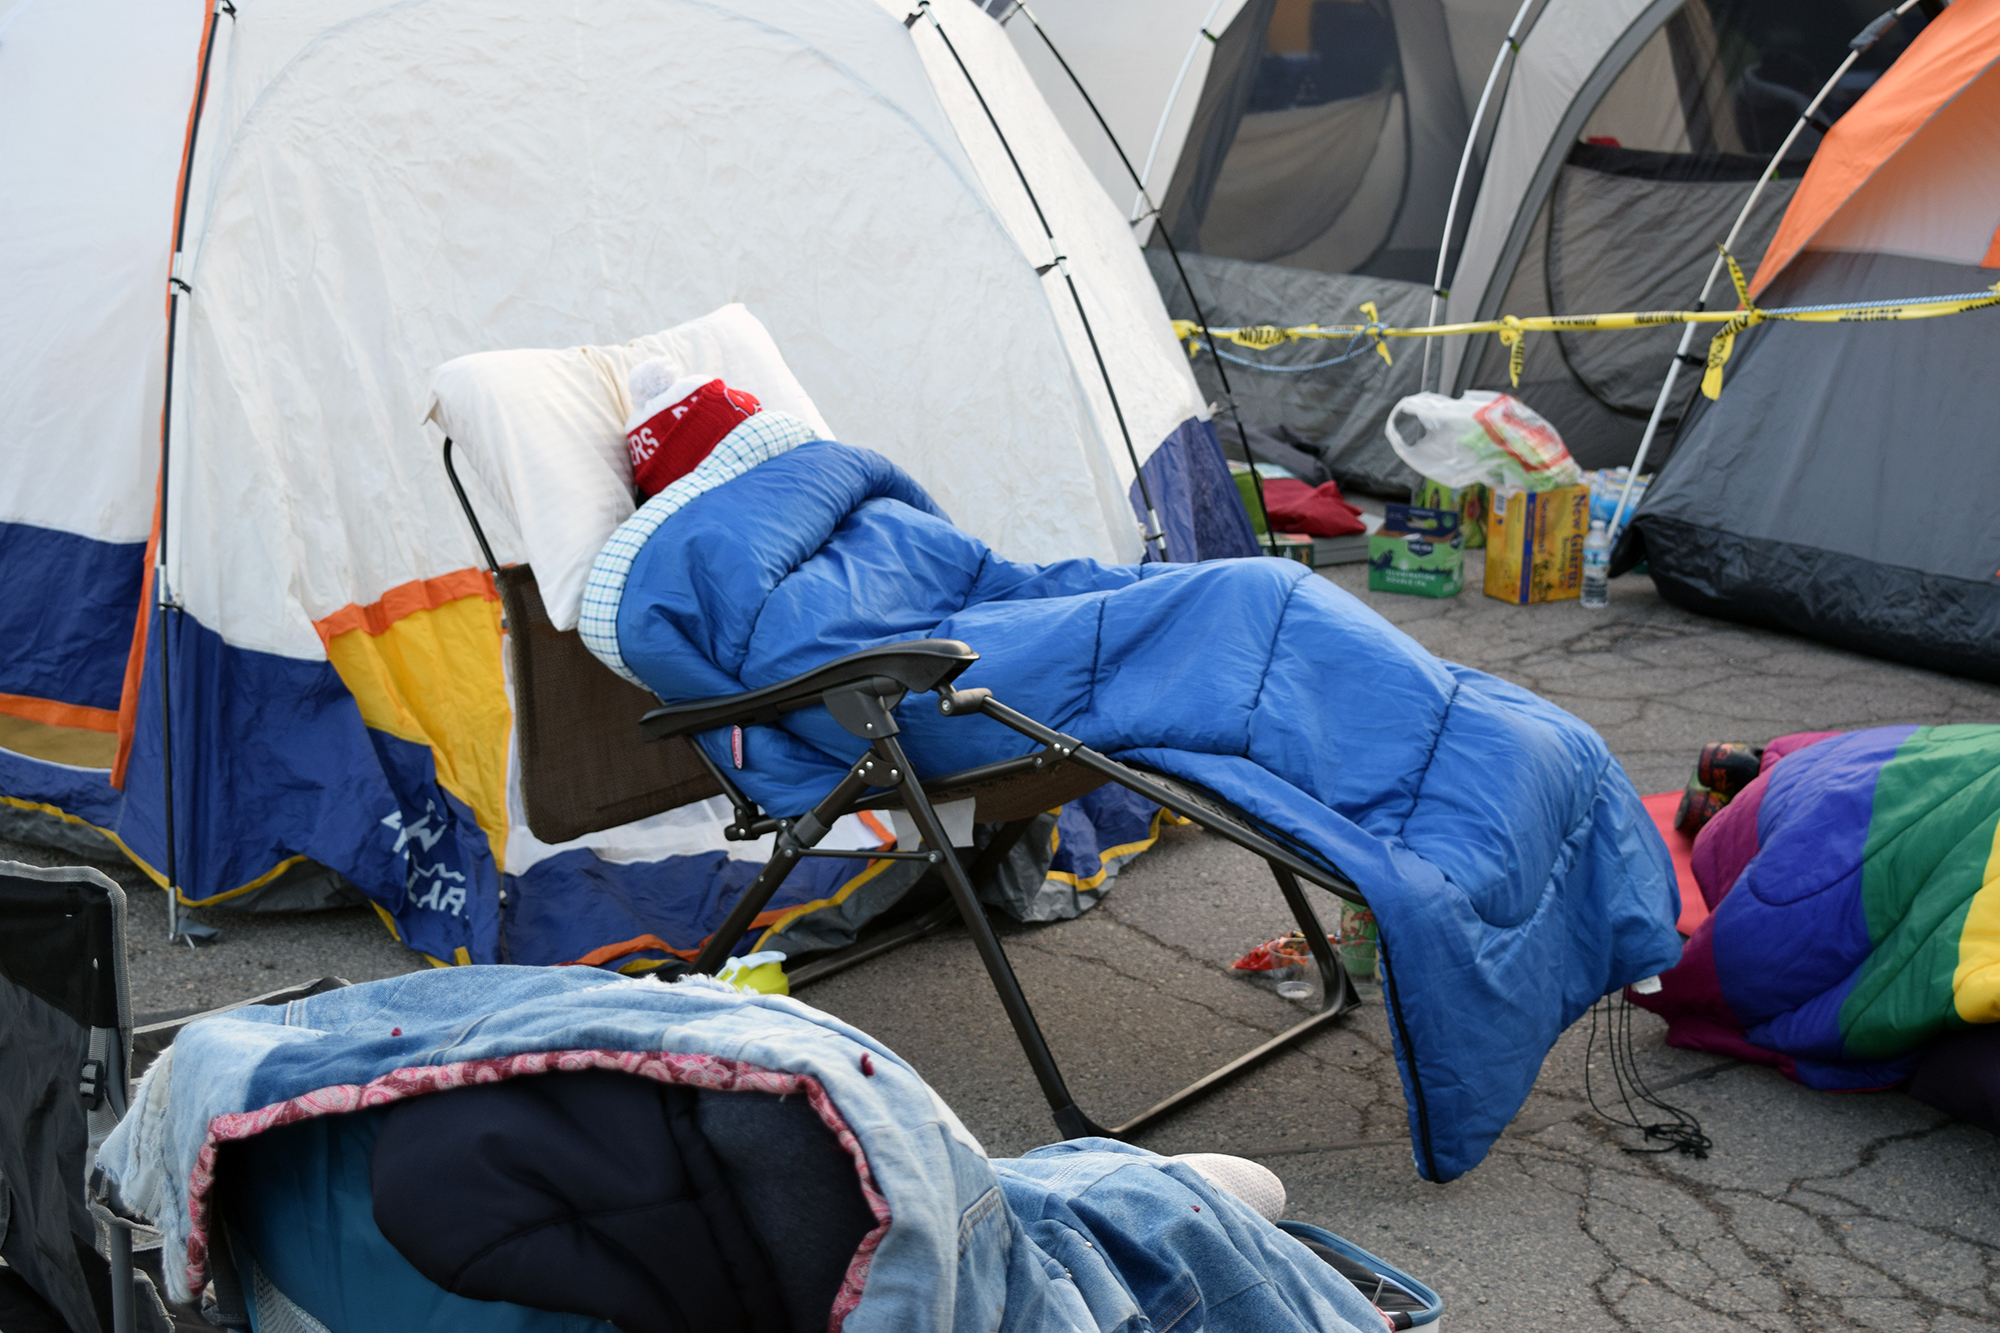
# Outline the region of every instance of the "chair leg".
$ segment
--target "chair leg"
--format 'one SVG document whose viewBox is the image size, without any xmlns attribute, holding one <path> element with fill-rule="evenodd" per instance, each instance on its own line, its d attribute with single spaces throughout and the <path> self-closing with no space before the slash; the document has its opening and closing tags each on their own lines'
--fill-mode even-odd
<svg viewBox="0 0 2000 1333">
<path fill-rule="evenodd" d="M 862 939 L 846 947 L 813 959 L 794 970 L 788 969 L 788 978 L 793 992 L 913 942 L 960 919 L 958 904 L 950 900 L 872 938 Z M 1024 819 L 1003 825 L 981 851 L 967 873 L 976 889 L 995 873 L 1034 820 Z"/>
<path fill-rule="evenodd" d="M 1105 1132 L 1077 1108 L 1001 945 L 948 836 L 894 736 L 874 740 L 874 752 L 901 774 L 900 787 L 908 810 L 927 844 L 942 854 L 940 870 L 1050 1108 L 1059 1131 L 1067 1138 L 1101 1135 Z"/>
<path fill-rule="evenodd" d="M 1346 971 L 1331 946 L 1311 904 L 1292 871 L 1273 860 L 1271 866 L 1279 888 L 1304 935 L 1322 979 L 1323 995 L 1319 1011 L 1109 1131 L 1121 1139 L 1141 1130 L 1329 1025 L 1361 1002 Z"/>
<path fill-rule="evenodd" d="M 1326 932 L 1297 878 L 1290 869 L 1272 860 L 1270 865 L 1280 890 L 1303 934 L 1322 980 L 1322 1012 L 1342 1012 L 1360 1003 L 1350 977 L 1328 940 Z"/>
<path fill-rule="evenodd" d="M 727 918 L 703 946 L 691 966 L 694 972 L 713 975 L 722 965 L 802 857 L 821 840 L 850 802 L 879 775 L 876 758 L 872 753 L 857 761 L 846 775 L 811 812 L 779 831 L 771 860 L 738 899 Z"/>
<path fill-rule="evenodd" d="M 113 1333 L 136 1333 L 137 1309 L 131 1238 L 131 1232 L 124 1226 L 114 1222 L 106 1227 Z"/>
<path fill-rule="evenodd" d="M 1127 1138 L 1337 1020 L 1360 1001 L 1297 878 L 1279 862 L 1270 862 L 1281 892 L 1307 940 L 1324 985 L 1321 1010 L 1129 1120 L 1107 1130 L 1077 1107 L 1001 946 L 942 827 L 894 738 L 874 741 L 877 753 L 904 775 L 902 788 L 907 806 L 928 844 L 945 852 L 940 868 L 1046 1099 L 1058 1129 L 1066 1139 L 1091 1136 Z"/>
</svg>

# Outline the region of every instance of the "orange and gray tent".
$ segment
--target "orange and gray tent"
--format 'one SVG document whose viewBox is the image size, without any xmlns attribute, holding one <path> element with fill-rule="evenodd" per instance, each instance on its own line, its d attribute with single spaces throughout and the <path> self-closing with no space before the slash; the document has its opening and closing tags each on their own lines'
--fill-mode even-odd
<svg viewBox="0 0 2000 1333">
<path fill-rule="evenodd" d="M 1914 322 L 1758 325 L 1737 344 L 1719 400 L 1699 403 L 1618 552 L 1621 567 L 1645 559 L 1663 596 L 1690 609 L 1801 632 L 1845 647 L 2000 681 L 2000 525 L 1992 501 L 2000 309 Z M 1979 292 L 2000 281 L 2000 0 L 1956 0 L 1830 131 L 1751 280 L 1752 299 L 1764 306 L 1826 305 Z"/>
</svg>

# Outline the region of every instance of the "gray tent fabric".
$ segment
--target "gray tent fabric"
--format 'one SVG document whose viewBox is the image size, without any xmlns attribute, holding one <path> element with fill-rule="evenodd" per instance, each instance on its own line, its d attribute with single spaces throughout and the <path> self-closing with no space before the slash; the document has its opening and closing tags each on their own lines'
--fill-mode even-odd
<svg viewBox="0 0 2000 1333">
<path fill-rule="evenodd" d="M 1448 305 L 1448 320 L 1682 308 L 1694 303 L 1718 243 L 1810 98 L 1847 53 L 1848 39 L 1880 12 L 1875 0 L 1549 0 L 1516 61 Z M 1532 336 L 1519 395 L 1556 425 L 1579 462 L 1589 468 L 1630 462 L 1673 354 L 1677 327 L 1642 333 Z M 1444 340 L 1442 385 L 1447 392 L 1509 388 L 1506 352 L 1491 335 Z M 1821 134 L 1808 128 L 1763 196 L 1735 247 L 1747 267 L 1762 253 Z M 1835 119 L 1891 61 L 1924 18 L 1915 12 L 1857 63 L 1821 111 Z M 1656 449 L 1670 448 L 1695 384 L 1684 376 L 1680 399 L 1670 405 Z"/>
<path fill-rule="evenodd" d="M 1250 0 L 1219 34 L 1174 177 L 1161 202 L 1162 230 L 1181 252 L 1202 311 L 1216 325 L 1352 321 L 1370 299 L 1390 323 L 1422 324 L 1427 316 L 1430 283 L 1458 161 L 1487 68 L 1520 0 Z M 1234 365 L 1228 368 L 1237 406 L 1249 427 L 1284 427 L 1316 445 L 1331 476 L 1352 489 L 1402 496 L 1416 478 L 1388 446 L 1382 427 L 1395 400 L 1420 390 L 1421 349 L 1408 344 L 1392 369 L 1372 355 L 1322 370 L 1287 374 Z M 1195 312 L 1167 255 L 1152 247 L 1147 254 L 1171 315 L 1192 320 Z M 1309 343 L 1241 356 L 1277 366 L 1306 365 L 1339 354 L 1336 344 Z M 1205 350 L 1194 362 L 1197 381 L 1211 401 L 1223 396 L 1213 359 Z"/>
<path fill-rule="evenodd" d="M 1581 144 L 1572 150 L 1532 231 L 1498 308 L 1512 315 L 1565 315 L 1685 307 L 1693 301 L 1724 237 L 1766 161 L 1745 154 L 1699 163 L 1699 171 L 1677 170 L 1678 164 L 1698 165 L 1690 156 Z M 1629 462 L 1681 336 L 1681 325 L 1639 332 L 1530 334 L 1520 386 L 1510 387 L 1506 348 L 1490 335 L 1483 339 L 1472 386 L 1512 392 L 1555 424 L 1581 467 L 1594 468 Z M 1763 253 L 1796 187 L 1797 175 L 1769 183 L 1739 238 L 1738 249 L 1747 259 Z M 1652 459 L 1656 465 L 1672 441 L 1672 431 L 1698 391 L 1699 375 L 1682 375 Z"/>
<path fill-rule="evenodd" d="M 1417 391 L 1422 358 L 1415 344 L 1396 345 L 1392 367 L 1370 350 L 1336 367 L 1288 374 L 1231 363 L 1228 374 L 1246 427 L 1285 427 L 1314 445 L 1330 475 L 1344 487 L 1377 494 L 1406 496 L 1417 478 L 1389 446 L 1382 427 L 1397 400 Z M 1278 321 L 1289 324 L 1355 322 L 1361 302 L 1374 301 L 1385 324 L 1422 324 L 1427 308 L 1428 286 L 1382 278 L 1338 275 L 1196 254 L 1182 254 L 1187 277 L 1204 314 L 1217 328 Z M 1231 355 L 1277 366 L 1309 365 L 1341 354 L 1348 346 L 1339 341 L 1307 341 L 1254 353 L 1224 342 L 1219 346 Z M 1168 254 L 1150 249 L 1147 256 L 1171 317 L 1193 320 L 1195 311 Z M 1223 395 L 1214 360 L 1204 345 L 1192 363 L 1200 390 L 1214 402 Z"/>
<path fill-rule="evenodd" d="M 1524 40 L 1514 63 L 1461 256 L 1455 266 L 1447 312 L 1448 322 L 1469 321 L 1496 313 L 1524 243 L 1519 230 L 1538 216 L 1555 175 L 1588 114 L 1630 58 L 1627 45 L 1636 49 L 1666 17 L 1654 10 L 1676 8 L 1675 0 L 1549 0 Z M 1448 392 L 1463 391 L 1465 344 L 1455 339 L 1444 342 L 1442 384 Z"/>
<path fill-rule="evenodd" d="M 1679 606 L 1744 622 L 1793 630 L 1834 644 L 1939 670 L 2000 682 L 2000 531 L 1988 486 L 1997 402 L 1991 349 L 2000 344 L 2000 309 L 1935 320 L 1823 325 L 1763 324 L 1737 343 L 1720 399 L 1697 408 L 1619 545 L 1614 574 L 1646 560 L 1660 594 Z M 1994 270 L 1894 255 L 1809 251 L 1795 260 L 1759 299 L 1768 306 L 1890 299 L 1921 293 L 1969 292 L 1993 284 Z"/>
<path fill-rule="evenodd" d="M 1170 236 L 1181 250 L 1285 265 L 1327 273 L 1367 273 L 1427 283 L 1432 273 L 1454 177 L 1480 86 L 1519 0 L 1250 0 L 1217 37 L 1206 80 L 1161 211 Z"/>
</svg>

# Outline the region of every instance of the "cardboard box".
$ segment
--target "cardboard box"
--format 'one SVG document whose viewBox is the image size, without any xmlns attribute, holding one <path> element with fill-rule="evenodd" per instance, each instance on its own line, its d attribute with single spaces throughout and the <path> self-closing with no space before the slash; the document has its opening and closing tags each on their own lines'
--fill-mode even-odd
<svg viewBox="0 0 2000 1333">
<path fill-rule="evenodd" d="M 1372 591 L 1402 593 L 1437 598 L 1455 596 L 1463 587 L 1463 542 L 1456 510 L 1433 509 L 1392 503 L 1387 505 L 1383 526 L 1368 537 L 1369 559 L 1368 587 Z"/>
<path fill-rule="evenodd" d="M 1411 505 L 1427 508 L 1456 510 L 1460 515 L 1465 549 L 1480 549 L 1486 545 L 1486 524 L 1491 501 L 1491 489 L 1482 483 L 1455 489 L 1428 478 L 1421 478 L 1411 495 Z"/>
<path fill-rule="evenodd" d="M 1270 553 L 1274 544 L 1276 554 L 1284 558 L 1289 558 L 1311 567 L 1313 563 L 1314 538 L 1307 534 L 1287 533 L 1277 533 L 1266 539 L 1265 551 Z"/>
<path fill-rule="evenodd" d="M 1589 530 L 1590 487 L 1581 485 L 1538 492 L 1495 492 L 1488 527 L 1484 590 L 1487 596 L 1521 605 L 1580 597 L 1582 581 L 1584 542 Z"/>
</svg>

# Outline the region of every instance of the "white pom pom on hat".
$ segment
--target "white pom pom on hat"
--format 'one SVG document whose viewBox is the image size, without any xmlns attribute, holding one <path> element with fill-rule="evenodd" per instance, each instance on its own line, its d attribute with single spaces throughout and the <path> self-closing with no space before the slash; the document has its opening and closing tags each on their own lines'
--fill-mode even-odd
<svg viewBox="0 0 2000 1333">
<path fill-rule="evenodd" d="M 627 382 L 630 399 L 635 409 L 651 400 L 684 376 L 674 358 L 662 355 L 636 363 L 628 372 Z"/>
<path fill-rule="evenodd" d="M 689 397 L 701 387 L 717 378 L 713 375 L 681 375 L 671 358 L 659 357 L 637 364 L 628 374 L 628 388 L 634 408 L 625 425 L 628 433 L 666 408 Z"/>
</svg>

